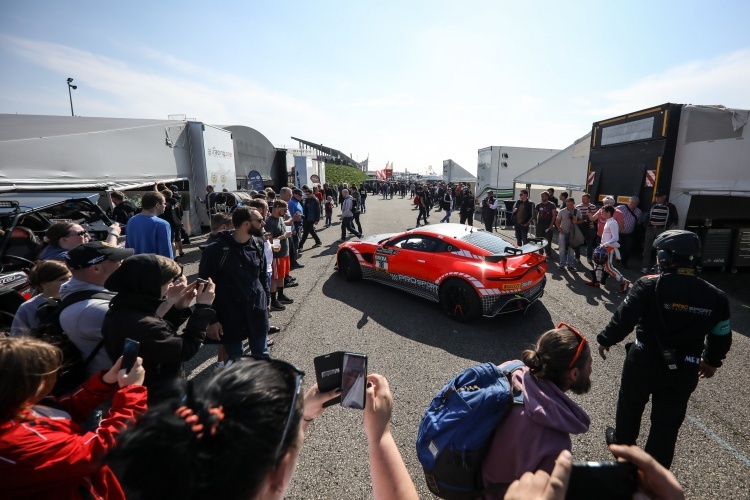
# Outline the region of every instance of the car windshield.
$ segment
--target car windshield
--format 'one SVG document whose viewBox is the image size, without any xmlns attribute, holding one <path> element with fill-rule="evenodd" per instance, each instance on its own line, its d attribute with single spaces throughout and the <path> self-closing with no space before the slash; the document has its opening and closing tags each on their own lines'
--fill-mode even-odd
<svg viewBox="0 0 750 500">
<path fill-rule="evenodd" d="M 485 250 L 496 255 L 501 254 L 505 254 L 505 249 L 513 245 L 496 235 L 482 231 L 475 231 L 462 236 L 460 239 L 465 242 Z"/>
</svg>

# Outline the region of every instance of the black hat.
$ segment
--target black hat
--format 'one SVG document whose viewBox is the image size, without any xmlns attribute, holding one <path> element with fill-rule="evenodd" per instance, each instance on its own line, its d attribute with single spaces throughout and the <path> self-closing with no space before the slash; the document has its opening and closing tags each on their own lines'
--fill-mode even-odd
<svg viewBox="0 0 750 500">
<path fill-rule="evenodd" d="M 82 244 L 70 250 L 66 259 L 66 264 L 73 270 L 80 270 L 99 263 L 105 260 L 116 261 L 122 260 L 133 255 L 134 251 L 133 249 L 124 248 L 111 246 L 101 241 L 90 241 L 90 242 Z"/>
<path fill-rule="evenodd" d="M 658 190 L 655 194 L 654 196 L 657 197 L 666 196 L 666 193 L 660 190 Z"/>
<path fill-rule="evenodd" d="M 296 188 L 292 191 L 294 195 L 297 195 L 302 196 L 303 194 L 303 192 L 299 189 Z"/>
</svg>

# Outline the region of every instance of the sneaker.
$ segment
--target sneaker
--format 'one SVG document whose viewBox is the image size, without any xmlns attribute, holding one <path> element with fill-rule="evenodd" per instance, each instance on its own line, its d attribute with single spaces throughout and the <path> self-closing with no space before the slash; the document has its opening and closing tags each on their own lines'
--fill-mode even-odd
<svg viewBox="0 0 750 500">
<path fill-rule="evenodd" d="M 218 370 L 226 368 L 225 367 L 225 363 L 223 362 L 218 362 L 214 363 L 214 369 Z"/>
<path fill-rule="evenodd" d="M 297 264 L 291 266 L 290 269 L 292 270 L 304 268 L 305 266 L 306 265 L 302 264 L 297 263 Z"/>
<path fill-rule="evenodd" d="M 631 284 L 628 280 L 624 280 L 621 285 L 619 291 L 621 293 L 626 293 L 628 290 Z"/>
<path fill-rule="evenodd" d="M 594 281 L 586 281 L 585 284 L 589 286 L 597 287 L 597 288 L 601 286 L 602 285 L 598 282 Z"/>
<path fill-rule="evenodd" d="M 296 281 L 292 281 L 290 282 L 285 282 L 285 288 L 289 288 L 299 286 L 299 283 Z"/>
<path fill-rule="evenodd" d="M 617 444 L 615 428 L 611 427 L 607 427 L 605 430 L 605 438 L 607 445 L 616 444 Z"/>
<path fill-rule="evenodd" d="M 322 242 L 318 242 L 314 244 L 311 248 L 316 248 L 321 246 L 322 244 Z"/>
<path fill-rule="evenodd" d="M 276 300 L 272 300 L 271 303 L 271 311 L 281 311 L 285 310 L 285 306 L 280 303 L 280 302 Z"/>
<path fill-rule="evenodd" d="M 567 266 L 568 271 L 572 272 L 576 272 L 576 268 L 573 266 Z"/>
<path fill-rule="evenodd" d="M 648 269 L 644 267 L 642 268 L 641 269 L 641 273 L 646 274 L 648 273 Z"/>
<path fill-rule="evenodd" d="M 269 347 L 274 345 L 275 341 L 272 339 L 268 339 L 267 342 L 267 346 Z"/>
<path fill-rule="evenodd" d="M 280 295 L 278 299 L 278 303 L 287 305 L 290 304 L 294 303 L 294 300 L 284 295 Z"/>
<path fill-rule="evenodd" d="M 268 334 L 274 334 L 280 332 L 281 329 L 279 327 L 271 325 L 268 330 Z"/>
</svg>

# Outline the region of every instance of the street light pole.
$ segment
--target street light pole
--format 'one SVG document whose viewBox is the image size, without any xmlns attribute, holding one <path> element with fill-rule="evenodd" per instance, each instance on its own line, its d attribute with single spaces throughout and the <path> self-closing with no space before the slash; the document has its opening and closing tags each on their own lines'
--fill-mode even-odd
<svg viewBox="0 0 750 500">
<path fill-rule="evenodd" d="M 72 96 L 71 89 L 77 89 L 77 85 L 72 85 L 73 79 L 74 78 L 69 78 L 68 77 L 67 82 L 69 93 L 70 104 L 71 110 L 71 116 L 74 116 L 72 100 Z"/>
</svg>

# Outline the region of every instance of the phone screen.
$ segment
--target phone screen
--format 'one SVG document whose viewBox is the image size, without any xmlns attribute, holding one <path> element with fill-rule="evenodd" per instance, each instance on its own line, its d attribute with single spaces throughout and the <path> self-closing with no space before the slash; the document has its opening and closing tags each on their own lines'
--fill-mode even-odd
<svg viewBox="0 0 750 500">
<path fill-rule="evenodd" d="M 637 467 L 629 462 L 608 461 L 602 462 L 594 462 L 574 461 L 566 495 L 566 499 L 598 499 L 605 498 L 609 500 L 632 499 L 633 495 L 637 489 Z"/>
<path fill-rule="evenodd" d="M 366 355 L 359 354 L 345 353 L 343 358 L 341 405 L 343 407 L 358 409 L 364 409 L 365 405 L 366 375 L 367 377 L 367 359 Z"/>
<path fill-rule="evenodd" d="M 139 350 L 139 342 L 138 342 L 126 337 L 123 352 L 123 358 L 121 366 L 121 369 L 125 369 L 128 374 L 133 367 L 136 360 Z"/>
</svg>

